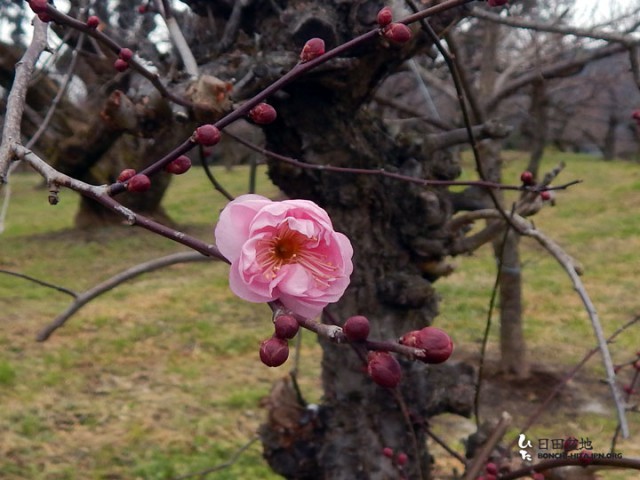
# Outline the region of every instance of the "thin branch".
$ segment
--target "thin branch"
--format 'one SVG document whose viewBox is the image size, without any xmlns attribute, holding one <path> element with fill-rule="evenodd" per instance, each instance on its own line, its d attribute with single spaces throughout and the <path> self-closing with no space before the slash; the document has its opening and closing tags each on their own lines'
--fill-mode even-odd
<svg viewBox="0 0 640 480">
<path fill-rule="evenodd" d="M 481 423 L 480 418 L 480 399 L 484 370 L 488 340 L 492 322 L 492 317 L 498 293 L 498 288 L 500 283 L 502 263 L 506 244 L 510 229 L 508 226 L 504 230 L 504 235 L 500 247 L 498 258 L 498 266 L 494 283 L 490 297 L 485 328 L 483 335 L 478 370 L 478 375 L 474 400 L 474 411 L 476 422 L 476 427 L 479 428 Z"/>
<path fill-rule="evenodd" d="M 26 100 L 26 92 L 37 61 L 40 55 L 46 47 L 47 39 L 47 25 L 35 17 L 34 22 L 34 35 L 31 43 L 16 66 L 16 72 L 12 87 L 9 93 L 0 146 L 0 189 L 8 180 L 7 176 L 10 164 L 14 158 L 13 146 L 21 142 L 21 131 L 20 127 Z"/>
<path fill-rule="evenodd" d="M 481 450 L 474 458 L 472 463 L 468 468 L 462 480 L 472 480 L 478 477 L 479 474 L 484 467 L 492 452 L 495 447 L 505 434 L 512 421 L 512 417 L 507 412 L 503 412 L 501 416 L 500 420 L 485 443 L 483 445 Z"/>
<path fill-rule="evenodd" d="M 176 477 L 172 480 L 185 480 L 190 478 L 199 477 L 204 477 L 211 473 L 217 472 L 229 467 L 233 465 L 240 458 L 243 453 L 247 450 L 255 443 L 259 440 L 259 436 L 255 436 L 249 441 L 244 445 L 237 450 L 228 460 L 216 466 L 199 471 L 178 477 Z"/>
<path fill-rule="evenodd" d="M 205 174 L 216 190 L 222 194 L 226 198 L 230 201 L 234 200 L 234 196 L 227 191 L 218 181 L 215 177 L 208 163 L 208 156 L 204 154 L 204 150 L 201 145 L 200 149 L 200 155 L 201 163 L 205 172 Z"/>
<path fill-rule="evenodd" d="M 476 186 L 488 189 L 522 191 L 538 192 L 546 190 L 564 189 L 581 182 L 580 180 L 576 180 L 563 185 L 551 187 L 528 187 L 520 185 L 508 185 L 486 181 L 458 181 L 427 179 L 423 179 L 409 176 L 387 171 L 384 169 L 370 169 L 343 167 L 339 167 L 328 165 L 309 164 L 296 159 L 273 152 L 255 144 L 241 137 L 229 132 L 224 132 L 229 136 L 251 149 L 268 157 L 290 165 L 305 169 L 341 173 L 347 173 L 359 175 L 365 175 L 380 176 L 406 182 L 424 186 Z"/>
<path fill-rule="evenodd" d="M 127 281 L 143 274 L 147 273 L 179 263 L 210 261 L 212 257 L 207 257 L 197 252 L 181 252 L 154 259 L 134 266 L 117 274 L 86 291 L 78 295 L 74 293 L 75 299 L 71 305 L 48 325 L 39 332 L 37 336 L 37 341 L 41 342 L 45 341 L 72 316 L 85 305 L 94 299 Z"/>
<path fill-rule="evenodd" d="M 550 402 L 566 387 L 568 383 L 588 361 L 594 355 L 600 351 L 597 345 L 589 351 L 578 364 L 574 367 L 564 376 L 547 396 L 544 400 L 529 417 L 524 426 L 520 429 L 520 433 L 526 433 L 530 427 L 536 423 L 542 413 L 549 410 L 547 408 Z M 628 322 L 619 328 L 607 339 L 607 343 L 611 343 L 616 337 L 634 324 L 640 321 L 640 316 L 636 316 Z M 514 448 L 517 440 L 515 438 L 507 448 L 510 449 Z"/>
<path fill-rule="evenodd" d="M 567 25 L 557 24 L 545 24 L 520 17 L 499 15 L 480 8 L 475 7 L 470 10 L 470 15 L 481 19 L 508 26 L 542 32 L 555 33 L 599 40 L 615 43 L 619 43 L 628 47 L 634 45 L 640 44 L 640 38 L 635 38 L 630 35 L 626 35 L 613 32 L 600 31 L 595 29 L 586 29 Z"/>
<path fill-rule="evenodd" d="M 431 438 L 453 457 L 466 466 L 467 461 L 464 457 L 454 450 L 443 440 L 437 435 L 427 426 L 425 426 L 425 431 L 427 435 Z"/>
<path fill-rule="evenodd" d="M 198 76 L 199 72 L 196 60 L 173 14 L 170 3 L 166 0 L 155 0 L 159 10 L 163 12 L 161 15 L 168 29 L 172 42 L 183 62 L 187 74 L 194 78 Z"/>
<path fill-rule="evenodd" d="M 75 292 L 69 289 L 38 279 L 29 275 L 24 274 L 3 269 L 0 269 L 0 273 L 6 274 L 27 280 L 42 286 L 56 290 L 69 295 L 77 299 L 79 295 Z"/>
<path fill-rule="evenodd" d="M 623 402 L 615 381 L 615 374 L 611 357 L 597 312 L 580 278 L 581 269 L 577 263 L 556 243 L 540 231 L 536 229 L 523 217 L 513 214 L 510 219 L 518 226 L 519 234 L 534 238 L 553 256 L 564 269 L 570 278 L 576 291 L 580 298 L 591 322 L 601 355 L 607 378 L 607 382 L 610 388 L 615 405 L 623 437 L 628 438 L 629 431 Z M 467 218 L 484 219 L 497 219 L 502 217 L 501 213 L 493 209 L 468 212 Z"/>
<path fill-rule="evenodd" d="M 537 464 L 528 466 L 511 472 L 501 474 L 500 480 L 512 480 L 527 477 L 536 472 L 541 472 L 567 466 L 579 466 L 584 467 L 586 463 L 577 458 L 569 458 L 565 459 L 556 459 L 543 461 Z M 594 456 L 586 460 L 589 466 L 603 466 L 614 467 L 622 469 L 629 469 L 640 470 L 640 460 L 625 458 L 599 458 Z"/>
<path fill-rule="evenodd" d="M 137 225 L 159 235 L 184 245 L 206 256 L 210 256 L 228 262 L 220 252 L 215 245 L 204 242 L 180 231 L 161 224 L 147 217 L 136 213 L 125 207 L 110 196 L 108 186 L 93 186 L 64 174 L 56 170 L 31 151 L 20 145 L 16 145 L 13 149 L 17 157 L 22 159 L 30 165 L 44 178 L 48 185 L 61 186 L 69 188 L 78 192 L 85 196 L 94 200 L 125 219 L 129 225 Z"/>
<path fill-rule="evenodd" d="M 30 138 L 25 147 L 29 149 L 35 145 L 48 126 L 71 81 L 75 68 L 79 54 L 78 53 L 82 48 L 86 36 L 82 33 L 77 43 L 71 53 L 71 59 L 67 71 L 59 89 L 55 97 L 51 103 L 45 116 L 34 135 Z"/>
</svg>

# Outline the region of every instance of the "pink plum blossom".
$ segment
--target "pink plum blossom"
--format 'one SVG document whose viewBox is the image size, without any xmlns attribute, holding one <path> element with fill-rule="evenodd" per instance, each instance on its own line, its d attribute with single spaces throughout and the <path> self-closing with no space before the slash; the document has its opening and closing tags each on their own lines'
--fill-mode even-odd
<svg viewBox="0 0 640 480">
<path fill-rule="evenodd" d="M 353 268 L 352 261 L 353 249 L 346 235 L 334 231 L 331 221 L 326 211 L 311 201 L 303 200 L 288 200 L 275 202 L 259 195 L 249 194 L 238 197 L 229 203 L 223 210 L 215 230 L 215 236 L 218 249 L 231 262 L 230 275 L 230 288 L 239 297 L 252 302 L 265 302 L 277 300 L 294 313 L 307 318 L 316 317 L 327 304 L 335 302 L 340 299 L 348 285 Z"/>
</svg>

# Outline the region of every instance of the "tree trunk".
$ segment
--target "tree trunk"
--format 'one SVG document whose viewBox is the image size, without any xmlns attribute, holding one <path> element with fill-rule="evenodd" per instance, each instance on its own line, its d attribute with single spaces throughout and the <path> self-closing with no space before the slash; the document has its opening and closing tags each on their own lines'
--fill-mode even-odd
<svg viewBox="0 0 640 480">
<path fill-rule="evenodd" d="M 470 415 L 473 395 L 473 370 L 462 363 L 433 366 L 402 361 L 404 377 L 397 391 L 381 388 L 366 376 L 364 354 L 348 346 L 321 340 L 323 350 L 322 375 L 324 398 L 312 430 L 303 429 L 294 434 L 270 423 L 262 428 L 265 456 L 274 470 L 288 478 L 329 479 L 335 480 L 407 478 L 428 479 L 430 460 L 426 446 L 425 428 L 428 417 L 445 411 Z M 431 282 L 436 278 L 422 271 L 422 265 L 443 259 L 451 235 L 444 227 L 452 211 L 445 189 L 427 189 L 380 176 L 359 176 L 300 169 L 269 160 L 269 176 L 288 196 L 313 200 L 328 210 L 336 229 L 346 234 L 353 243 L 355 268 L 349 288 L 340 302 L 329 307 L 328 312 L 341 324 L 351 315 L 366 315 L 372 323 L 371 339 L 394 339 L 409 331 L 430 325 L 437 313 L 437 296 Z M 311 163 L 357 168 L 381 169 L 428 177 L 428 172 L 458 171 L 450 165 L 451 155 L 435 155 L 418 158 L 396 143 L 380 120 L 360 107 L 370 96 L 376 83 L 398 67 L 416 45 L 385 48 L 379 44 L 358 58 L 357 67 L 349 72 L 338 71 L 316 72 L 286 88 L 286 100 L 271 99 L 278 112 L 278 121 L 264 129 L 268 149 Z M 409 462 L 401 471 L 382 452 L 384 446 L 408 454 Z"/>
</svg>

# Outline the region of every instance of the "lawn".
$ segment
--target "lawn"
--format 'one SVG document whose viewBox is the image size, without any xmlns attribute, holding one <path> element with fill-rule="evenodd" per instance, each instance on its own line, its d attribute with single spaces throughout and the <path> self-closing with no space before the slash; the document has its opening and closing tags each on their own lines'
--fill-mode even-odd
<svg viewBox="0 0 640 480">
<path fill-rule="evenodd" d="M 209 468 L 229 459 L 235 451 L 253 438 L 264 414 L 258 404 L 275 380 L 287 374 L 289 368 L 268 369 L 257 358 L 258 343 L 272 333 L 268 307 L 239 301 L 227 289 L 227 265 L 212 263 L 178 265 L 140 277 L 100 297 L 83 309 L 45 343 L 34 342 L 37 332 L 70 304 L 70 296 L 15 277 L 0 274 L 0 477 L 10 479 L 166 479 Z M 640 164 L 601 161 L 591 157 L 553 153 L 544 162 L 545 169 L 564 159 L 568 164 L 560 180 L 583 179 L 584 183 L 558 194 L 557 207 L 544 209 L 535 219 L 536 226 L 554 238 L 585 266 L 585 282 L 609 334 L 640 311 L 638 267 L 640 256 Z M 132 227 L 116 227 L 81 233 L 72 229 L 77 195 L 64 191 L 59 205 L 51 208 L 35 174 L 15 174 L 5 231 L 0 238 L 0 268 L 20 272 L 80 292 L 133 264 L 184 249 L 168 241 Z M 594 343 L 588 320 L 564 272 L 534 241 L 523 239 L 527 339 L 532 363 L 561 372 L 573 366 Z M 478 349 L 496 266 L 488 247 L 472 255 L 455 259 L 456 272 L 435 284 L 442 299 L 437 325 L 450 331 L 457 345 L 456 358 L 472 358 Z M 214 220 L 225 202 L 196 167 L 190 174 L 174 179 L 164 206 L 184 231 L 212 241 Z M 579 415 L 558 423 L 558 413 L 552 411 L 533 434 L 553 438 L 571 433 L 592 438 L 595 450 L 606 451 L 615 422 L 609 401 L 604 412 Z M 262 461 L 259 443 L 254 443 L 233 466 L 207 476 L 215 479 L 276 478 Z M 319 350 L 311 334 L 304 334 L 299 373 L 302 387 L 310 400 L 318 400 Z M 638 327 L 627 332 L 611 347 L 615 362 L 629 361 L 640 347 Z M 247 189 L 247 169 L 237 168 L 232 172 L 216 168 L 218 179 L 236 195 Z M 635 436 L 617 446 L 626 456 L 640 456 L 640 422 L 637 414 L 628 416 Z M 505 182 L 516 183 L 527 157 L 516 153 L 506 154 Z M 587 371 L 596 384 L 603 372 L 596 357 L 588 364 Z M 276 194 L 262 170 L 258 184 L 259 194 Z M 497 357 L 497 327 L 491 331 L 490 358 Z M 472 175 L 470 164 L 464 174 Z M 459 446 L 457 437 L 448 439 Z"/>
</svg>

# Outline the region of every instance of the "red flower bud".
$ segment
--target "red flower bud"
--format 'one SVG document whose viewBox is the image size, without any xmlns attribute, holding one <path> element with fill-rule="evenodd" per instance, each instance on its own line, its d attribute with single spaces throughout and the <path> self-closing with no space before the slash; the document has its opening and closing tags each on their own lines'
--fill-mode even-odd
<svg viewBox="0 0 640 480">
<path fill-rule="evenodd" d="M 522 171 L 520 178 L 522 183 L 527 186 L 530 186 L 534 184 L 534 177 L 531 171 L 524 171 L 523 173 Z"/>
<path fill-rule="evenodd" d="M 143 174 L 136 174 L 128 181 L 127 186 L 127 190 L 131 192 L 140 193 L 149 190 L 151 183 L 149 177 Z"/>
<path fill-rule="evenodd" d="M 38 17 L 42 22 L 47 23 L 51 21 L 52 19 L 47 12 L 41 12 L 37 14 Z"/>
<path fill-rule="evenodd" d="M 366 317 L 362 316 L 352 316 L 347 319 L 343 327 L 343 331 L 346 337 L 351 341 L 364 341 L 368 338 L 370 331 L 370 326 L 369 321 Z"/>
<path fill-rule="evenodd" d="M 627 395 L 631 395 L 635 393 L 635 389 L 630 385 L 625 385 L 624 387 L 623 385 L 623 390 Z"/>
<path fill-rule="evenodd" d="M 299 329 L 299 325 L 297 321 L 293 316 L 289 315 L 279 315 L 274 319 L 275 333 L 276 337 L 283 339 L 290 339 L 294 337 L 297 333 Z"/>
<path fill-rule="evenodd" d="M 637 109 L 633 111 L 631 116 L 635 121 L 640 122 L 640 109 Z"/>
<path fill-rule="evenodd" d="M 210 124 L 206 124 L 197 128 L 192 138 L 193 142 L 206 146 L 211 146 L 216 145 L 220 141 L 221 135 L 219 129 L 214 125 Z"/>
<path fill-rule="evenodd" d="M 270 105 L 266 103 L 260 103 L 250 110 L 248 115 L 251 120 L 255 123 L 260 125 L 264 125 L 272 123 L 277 117 L 277 113 L 275 109 Z"/>
<path fill-rule="evenodd" d="M 95 29 L 99 26 L 100 22 L 99 17 L 93 15 L 89 17 L 88 18 L 86 22 L 87 27 L 92 28 L 90 29 Z"/>
<path fill-rule="evenodd" d="M 402 373 L 400 365 L 397 360 L 397 359 L 387 352 L 370 352 L 368 355 L 368 359 L 367 372 L 374 382 L 383 387 L 392 388 L 396 387 L 400 382 Z"/>
<path fill-rule="evenodd" d="M 563 449 L 565 453 L 567 453 L 571 451 L 576 450 L 578 447 L 579 442 L 577 438 L 573 437 L 569 437 L 563 441 Z"/>
<path fill-rule="evenodd" d="M 550 192 L 545 190 L 545 191 L 540 192 L 540 197 L 543 201 L 547 201 L 551 199 L 551 195 L 552 196 Z"/>
<path fill-rule="evenodd" d="M 125 61 L 128 62 L 132 59 L 133 55 L 133 53 L 130 49 L 125 47 L 126 48 L 121 48 L 119 53 L 119 57 Z"/>
<path fill-rule="evenodd" d="M 496 464 L 492 462 L 488 462 L 485 467 L 485 471 L 490 474 L 495 475 L 498 473 L 498 468 Z"/>
<path fill-rule="evenodd" d="M 384 36 L 391 41 L 400 44 L 408 42 L 412 38 L 412 33 L 410 29 L 405 24 L 399 23 L 391 23 L 384 28 L 383 33 Z"/>
<path fill-rule="evenodd" d="M 122 72 L 126 71 L 129 67 L 129 63 L 124 60 L 120 58 L 118 58 L 114 63 L 114 67 L 118 72 Z"/>
<path fill-rule="evenodd" d="M 320 38 L 312 38 L 306 42 L 302 50 L 300 55 L 300 59 L 301 63 L 307 62 L 320 56 L 325 53 L 325 42 Z"/>
<path fill-rule="evenodd" d="M 137 10 L 139 14 L 143 14 L 147 12 L 147 6 L 146 4 L 142 4 L 138 6 Z"/>
<path fill-rule="evenodd" d="M 396 457 L 396 461 L 397 465 L 402 466 L 406 465 L 406 464 L 408 461 L 408 455 L 405 453 L 403 452 L 399 452 Z"/>
<path fill-rule="evenodd" d="M 382 27 L 384 27 L 388 25 L 392 22 L 392 12 L 390 8 L 388 7 L 384 7 L 378 12 L 377 17 L 377 23 Z"/>
<path fill-rule="evenodd" d="M 37 14 L 41 13 L 45 13 L 47 9 L 47 0 L 29 0 L 29 5 L 33 12 Z"/>
<path fill-rule="evenodd" d="M 276 337 L 273 337 L 262 342 L 260 348 L 259 353 L 261 361 L 267 366 L 272 367 L 277 367 L 285 363 L 288 358 L 289 350 L 287 341 Z"/>
<path fill-rule="evenodd" d="M 117 181 L 123 183 L 130 179 L 131 178 L 135 175 L 136 175 L 136 171 L 133 169 L 124 169 L 119 175 L 117 178 Z"/>
<path fill-rule="evenodd" d="M 447 333 L 440 329 L 435 327 L 426 327 L 421 330 L 408 332 L 400 340 L 401 344 L 416 348 L 425 350 L 425 356 L 419 359 L 427 363 L 435 364 L 444 362 L 449 358 L 453 351 L 453 342 Z"/>
<path fill-rule="evenodd" d="M 185 155 L 181 155 L 165 166 L 164 170 L 169 173 L 176 175 L 180 175 L 186 172 L 190 169 L 192 164 L 190 158 Z"/>
<path fill-rule="evenodd" d="M 491 7 L 502 6 L 508 3 L 508 0 L 488 0 L 488 5 Z"/>
<path fill-rule="evenodd" d="M 392 458 L 394 454 L 394 450 L 393 449 L 389 447 L 384 447 L 382 453 L 385 457 Z"/>
</svg>

